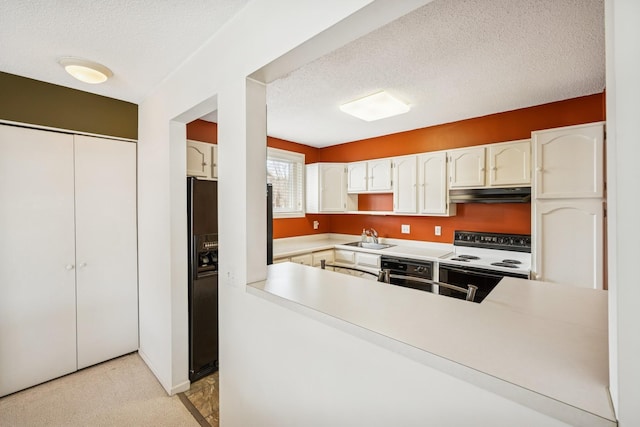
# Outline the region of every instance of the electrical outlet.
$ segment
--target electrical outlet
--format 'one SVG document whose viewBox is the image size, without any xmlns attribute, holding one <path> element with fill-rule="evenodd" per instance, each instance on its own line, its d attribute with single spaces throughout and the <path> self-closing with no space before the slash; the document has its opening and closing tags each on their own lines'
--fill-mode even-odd
<svg viewBox="0 0 640 427">
<path fill-rule="evenodd" d="M 435 230 L 434 231 L 436 236 L 440 236 L 441 234 L 441 226 L 435 226 Z"/>
<path fill-rule="evenodd" d="M 319 221 L 315 220 L 317 221 L 313 221 L 313 226 L 314 230 L 317 230 L 319 227 Z"/>
<path fill-rule="evenodd" d="M 405 234 L 409 234 L 410 232 L 410 225 L 403 224 L 402 226 L 401 224 L 401 233 Z"/>
</svg>

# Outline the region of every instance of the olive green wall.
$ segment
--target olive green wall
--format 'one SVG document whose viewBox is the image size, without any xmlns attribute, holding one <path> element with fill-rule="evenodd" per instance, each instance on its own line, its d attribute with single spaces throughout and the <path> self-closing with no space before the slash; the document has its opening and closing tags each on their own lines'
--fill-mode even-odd
<svg viewBox="0 0 640 427">
<path fill-rule="evenodd" d="M 11 74 L 0 72 L 0 119 L 12 121 L 103 135 L 133 139 L 137 139 L 138 133 L 138 106 L 132 103 L 89 93 L 23 77 Z"/>
</svg>

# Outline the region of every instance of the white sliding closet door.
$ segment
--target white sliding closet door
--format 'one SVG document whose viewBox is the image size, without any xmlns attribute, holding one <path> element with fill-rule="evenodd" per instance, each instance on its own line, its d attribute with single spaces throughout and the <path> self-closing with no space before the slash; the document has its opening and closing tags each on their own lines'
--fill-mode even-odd
<svg viewBox="0 0 640 427">
<path fill-rule="evenodd" d="M 75 281 L 73 135 L 0 125 L 0 396 L 20 390 L 76 370 L 76 306 Z"/>
<path fill-rule="evenodd" d="M 76 228 L 77 291 L 78 370 L 83 368 L 138 349 L 137 241 L 136 222 L 136 145 L 132 143 L 85 136 L 75 136 Z"/>
</svg>

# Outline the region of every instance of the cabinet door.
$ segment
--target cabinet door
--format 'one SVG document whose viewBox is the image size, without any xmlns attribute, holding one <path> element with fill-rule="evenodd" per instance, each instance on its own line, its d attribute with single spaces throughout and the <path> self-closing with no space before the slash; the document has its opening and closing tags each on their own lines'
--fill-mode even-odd
<svg viewBox="0 0 640 427">
<path fill-rule="evenodd" d="M 599 200 L 589 199 L 582 200 L 540 201 L 535 202 L 535 254 L 535 278 L 544 281 L 568 284 L 597 289 L 603 289 L 603 202 Z"/>
<path fill-rule="evenodd" d="M 447 174 L 446 152 L 436 152 L 418 156 L 419 180 L 419 213 L 426 214 L 444 214 L 448 213 Z"/>
<path fill-rule="evenodd" d="M 290 261 L 292 262 L 304 265 L 312 266 L 312 256 L 309 252 L 309 254 L 304 254 L 290 257 Z"/>
<path fill-rule="evenodd" d="M 394 161 L 394 191 L 393 195 L 394 201 L 394 212 L 399 213 L 417 213 L 417 160 L 416 156 L 397 157 Z"/>
<path fill-rule="evenodd" d="M 604 124 L 598 123 L 588 125 L 574 126 L 538 132 L 533 132 L 535 167 L 535 194 L 538 199 L 547 198 L 602 198 L 604 182 L 603 171 Z"/>
<path fill-rule="evenodd" d="M 0 397 L 72 372 L 76 370 L 76 322 L 75 279 L 73 135 L 0 125 L 0 223 L 2 227 L 0 242 Z"/>
<path fill-rule="evenodd" d="M 497 187 L 504 186 L 523 185 L 528 187 L 531 183 L 531 178 L 530 165 L 531 161 L 530 148 L 530 140 L 523 140 L 521 141 L 515 141 L 503 144 L 493 144 L 487 147 L 489 164 L 488 185 Z"/>
<path fill-rule="evenodd" d="M 196 141 L 187 140 L 187 176 L 190 176 L 206 178 L 211 178 L 212 166 L 212 145 L 207 143 Z"/>
<path fill-rule="evenodd" d="M 367 170 L 367 162 L 356 162 L 347 164 L 347 186 L 348 192 L 352 192 L 354 193 L 367 191 L 367 177 L 368 179 Z"/>
<path fill-rule="evenodd" d="M 76 239 L 77 283 L 77 353 L 79 369 L 134 351 L 138 348 L 138 332 L 136 198 L 136 145 L 131 143 L 84 136 L 75 136 Z"/>
<path fill-rule="evenodd" d="M 450 188 L 477 187 L 481 187 L 485 185 L 485 151 L 484 147 L 473 148 L 460 150 L 454 150 L 450 152 Z"/>
<path fill-rule="evenodd" d="M 379 160 L 375 160 L 369 161 L 367 165 L 368 185 L 368 190 L 370 191 L 379 192 L 386 191 L 390 192 L 392 188 L 391 169 L 391 159 L 381 159 Z"/>
<path fill-rule="evenodd" d="M 356 255 L 356 266 L 359 267 L 378 269 L 380 268 L 380 264 L 381 256 L 375 254 L 362 252 L 358 252 L 354 255 Z"/>
<path fill-rule="evenodd" d="M 319 267 L 321 264 L 321 260 L 325 260 L 326 264 L 334 264 L 334 249 L 328 250 L 320 251 L 312 253 L 312 265 L 315 267 Z"/>
<path fill-rule="evenodd" d="M 335 249 L 334 254 L 336 264 L 337 263 L 347 264 L 347 265 L 351 266 L 355 264 L 355 252 L 341 249 Z"/>
<path fill-rule="evenodd" d="M 344 165 L 340 164 L 322 163 L 320 166 L 319 172 L 320 176 L 320 192 L 319 196 L 320 200 L 319 206 L 320 212 L 344 212 L 346 209 L 346 187 Z"/>
</svg>

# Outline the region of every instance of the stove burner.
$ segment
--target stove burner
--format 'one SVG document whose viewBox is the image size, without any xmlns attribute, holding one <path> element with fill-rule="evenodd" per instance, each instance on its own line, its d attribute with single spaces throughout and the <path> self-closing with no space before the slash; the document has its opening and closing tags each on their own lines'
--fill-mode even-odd
<svg viewBox="0 0 640 427">
<path fill-rule="evenodd" d="M 451 258 L 451 260 L 458 261 L 469 262 L 470 260 L 466 258 L 458 257 L 454 257 L 456 258 Z"/>
<path fill-rule="evenodd" d="M 521 264 L 521 261 L 510 259 L 505 259 L 500 262 L 510 264 L 517 264 L 515 265 Z"/>
<path fill-rule="evenodd" d="M 470 260 L 477 260 L 481 259 L 477 256 L 471 255 L 466 255 L 462 254 L 464 255 L 458 255 L 458 259 L 459 258 Z"/>
<path fill-rule="evenodd" d="M 517 265 L 513 263 L 505 262 L 494 262 L 496 263 L 491 263 L 491 265 L 495 266 L 513 268 L 517 268 Z"/>
</svg>

